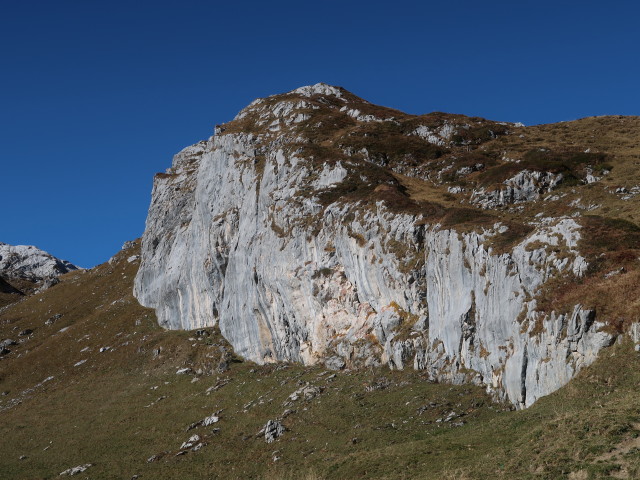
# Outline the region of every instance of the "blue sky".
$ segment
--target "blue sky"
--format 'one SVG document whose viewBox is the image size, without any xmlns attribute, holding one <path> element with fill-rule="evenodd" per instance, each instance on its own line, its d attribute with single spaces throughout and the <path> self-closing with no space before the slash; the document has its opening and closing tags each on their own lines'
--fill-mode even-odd
<svg viewBox="0 0 640 480">
<path fill-rule="evenodd" d="M 640 115 L 640 5 L 632 1 L 441 2 L 419 1 L 227 2 L 185 1 L 0 1 L 0 179 L 4 206 L 0 226 L 0 241 L 13 244 L 32 244 L 86 268 L 107 260 L 125 241 L 142 235 L 154 173 L 169 167 L 173 153 L 210 135 L 214 124 L 228 121 L 251 100 L 321 81 L 341 86 L 370 101 L 413 113 L 445 111 L 529 124 L 546 123 L 604 114 Z"/>
</svg>

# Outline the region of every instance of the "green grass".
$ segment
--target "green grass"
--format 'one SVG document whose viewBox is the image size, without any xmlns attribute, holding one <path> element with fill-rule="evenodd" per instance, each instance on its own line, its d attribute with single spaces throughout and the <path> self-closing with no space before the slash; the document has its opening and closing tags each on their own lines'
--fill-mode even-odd
<svg viewBox="0 0 640 480">
<path fill-rule="evenodd" d="M 51 479 L 67 468 L 86 463 L 95 464 L 81 478 L 103 479 L 120 478 L 233 478 L 284 479 L 288 478 L 549 479 L 568 478 L 571 472 L 582 478 L 609 478 L 612 472 L 631 479 L 640 474 L 640 458 L 635 443 L 640 434 L 640 359 L 628 341 L 603 352 L 600 359 L 563 389 L 542 399 L 527 411 L 514 411 L 493 402 L 480 387 L 429 383 L 424 372 L 371 369 L 339 373 L 333 378 L 321 368 L 292 365 L 259 366 L 236 359 L 228 372 L 199 376 L 175 375 L 177 368 L 188 366 L 197 369 L 219 360 L 219 345 L 226 344 L 215 330 L 201 341 L 190 332 L 167 332 L 157 328 L 152 312 L 137 305 L 129 293 L 136 266 L 124 260 L 131 252 L 123 252 L 114 266 L 106 264 L 86 273 L 71 273 L 52 289 L 23 301 L 0 314 L 0 337 L 14 337 L 17 330 L 36 327 L 33 336 L 0 361 L 0 390 L 9 392 L 0 398 L 0 469 L 3 479 Z M 280 417 L 287 408 L 295 411 L 282 420 L 288 431 L 272 445 L 256 434 L 268 420 Z M 308 382 L 324 389 L 318 397 L 286 405 L 289 395 Z M 181 444 L 196 432 L 209 444 L 197 452 L 175 457 Z M 221 410 L 219 423 L 186 431 L 187 426 Z M 464 426 L 436 421 L 452 411 L 463 414 Z M 56 312 L 64 315 L 49 328 L 42 323 Z M 29 394 L 22 393 L 51 375 L 55 377 Z M 207 395 L 207 389 L 216 385 L 224 385 Z M 160 457 L 156 462 L 146 463 L 153 454 Z M 99 353 L 100 346 L 111 346 L 111 350 Z M 72 366 L 83 358 L 88 360 L 78 367 Z M 10 406 L 19 397 L 23 403 Z"/>
</svg>

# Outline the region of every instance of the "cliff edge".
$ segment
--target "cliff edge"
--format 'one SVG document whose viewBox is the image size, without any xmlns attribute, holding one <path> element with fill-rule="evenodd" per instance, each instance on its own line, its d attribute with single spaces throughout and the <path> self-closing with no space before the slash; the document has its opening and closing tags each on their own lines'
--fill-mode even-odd
<svg viewBox="0 0 640 480">
<path fill-rule="evenodd" d="M 573 295 L 611 266 L 635 273 L 632 257 L 613 257 L 609 246 L 595 247 L 593 232 L 614 232 L 628 254 L 638 248 L 638 234 L 631 222 L 616 223 L 591 213 L 581 190 L 593 187 L 611 172 L 613 159 L 609 153 L 565 140 L 537 145 L 532 127 L 440 113 L 417 116 L 374 105 L 341 88 L 318 84 L 253 102 L 211 137 L 176 154 L 171 168 L 155 177 L 134 292 L 141 304 L 155 309 L 161 326 L 171 329 L 195 329 L 216 324 L 238 354 L 258 363 L 292 361 L 308 364 L 323 363 L 332 368 L 382 365 L 425 370 L 432 380 L 485 385 L 495 395 L 523 408 L 565 384 L 583 367 L 593 362 L 602 348 L 611 344 L 623 328 L 615 329 L 588 298 Z M 580 140 L 580 120 L 573 135 Z"/>
</svg>

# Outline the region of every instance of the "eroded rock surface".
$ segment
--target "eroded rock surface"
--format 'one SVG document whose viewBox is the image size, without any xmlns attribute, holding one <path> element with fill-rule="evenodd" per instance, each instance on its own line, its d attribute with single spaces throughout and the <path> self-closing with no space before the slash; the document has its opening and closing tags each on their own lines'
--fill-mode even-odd
<svg viewBox="0 0 640 480">
<path fill-rule="evenodd" d="M 61 260 L 36 247 L 32 246 L 19 245 L 15 246 L 0 242 L 0 276 L 7 280 L 17 279 L 49 286 L 55 284 L 57 277 L 68 272 L 79 269 L 78 267 L 65 260 Z M 2 283 L 7 283 L 0 279 L 0 288 L 2 288 Z"/>
<path fill-rule="evenodd" d="M 580 368 L 594 361 L 599 350 L 614 341 L 591 312 L 576 304 L 571 313 L 545 315 L 536 310 L 536 294 L 548 279 L 558 275 L 583 276 L 588 264 L 577 249 L 581 226 L 570 218 L 540 219 L 528 233 L 501 250 L 492 244 L 511 227 L 498 223 L 470 231 L 443 226 L 425 207 L 421 210 L 407 200 L 394 178 L 364 154 L 346 155 L 343 147 L 328 151 L 324 145 L 334 141 L 326 130 L 327 115 L 344 129 L 370 128 L 371 123 L 395 125 L 400 111 L 381 112 L 343 90 L 320 84 L 277 97 L 257 100 L 208 140 L 189 147 L 174 157 L 172 169 L 156 176 L 142 246 L 141 266 L 135 283 L 135 294 L 143 305 L 155 308 L 161 326 L 171 329 L 195 329 L 217 325 L 238 354 L 256 362 L 295 361 L 307 364 L 326 363 L 331 368 L 388 364 L 392 368 L 414 368 L 427 371 L 432 380 L 479 383 L 521 408 L 564 385 Z M 546 178 L 539 172 L 514 179 L 506 198 L 484 197 L 489 203 L 525 200 L 551 188 L 558 178 Z M 456 133 L 449 122 L 437 130 L 414 128 L 406 133 L 415 142 L 441 146 Z M 396 204 L 412 206 L 399 212 Z"/>
<path fill-rule="evenodd" d="M 484 208 L 494 208 L 507 205 L 532 201 L 537 200 L 542 194 L 550 192 L 562 181 L 563 177 L 561 173 L 556 174 L 549 172 L 523 170 L 513 177 L 505 180 L 499 188 L 489 189 L 481 189 L 474 191 L 471 200 L 474 203 Z"/>
</svg>

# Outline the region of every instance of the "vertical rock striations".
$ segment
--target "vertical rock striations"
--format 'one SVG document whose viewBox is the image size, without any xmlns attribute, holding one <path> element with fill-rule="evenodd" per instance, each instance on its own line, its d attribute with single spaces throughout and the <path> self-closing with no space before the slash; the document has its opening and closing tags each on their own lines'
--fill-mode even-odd
<svg viewBox="0 0 640 480">
<path fill-rule="evenodd" d="M 207 141 L 185 149 L 174 157 L 172 169 L 156 176 L 142 246 L 142 262 L 135 284 L 135 294 L 143 305 L 155 308 L 162 327 L 173 329 L 193 329 L 217 324 L 238 354 L 259 363 L 286 360 L 311 364 L 325 361 L 330 367 L 388 364 L 392 369 L 414 368 L 427 371 L 431 379 L 481 384 L 521 408 L 565 384 L 581 367 L 594 361 L 599 350 L 613 341 L 592 312 L 576 304 L 570 313 L 538 313 L 536 296 L 549 278 L 561 275 L 581 277 L 588 265 L 577 249 L 581 226 L 571 218 L 541 219 L 524 234 L 508 236 L 517 230 L 506 222 L 447 224 L 447 211 L 435 204 L 410 199 L 396 172 L 408 173 L 420 167 L 383 152 L 371 163 L 373 147 L 345 146 L 361 133 L 401 131 L 414 150 L 402 153 L 398 158 L 434 155 L 433 147 L 448 149 L 447 142 L 472 128 L 456 119 L 437 119 L 422 127 L 403 113 L 371 105 L 344 90 L 320 84 L 254 102 Z M 437 144 L 414 133 L 418 131 L 445 131 Z"/>
</svg>

